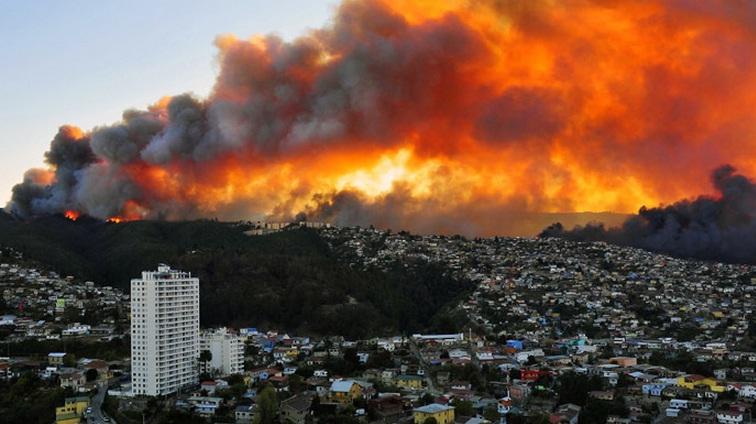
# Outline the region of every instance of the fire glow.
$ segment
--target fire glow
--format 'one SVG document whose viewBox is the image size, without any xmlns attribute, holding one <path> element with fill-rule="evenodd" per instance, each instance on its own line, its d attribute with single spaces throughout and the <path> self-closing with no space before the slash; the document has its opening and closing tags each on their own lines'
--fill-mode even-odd
<svg viewBox="0 0 756 424">
<path fill-rule="evenodd" d="M 64 216 L 68 219 L 72 221 L 76 221 L 79 218 L 80 214 L 79 212 L 72 210 L 67 210 L 66 212 L 65 210 Z"/>
<path fill-rule="evenodd" d="M 144 111 L 126 111 L 121 122 L 87 132 L 65 125 L 54 139 L 46 157 L 50 170 L 31 170 L 14 190 L 10 210 L 21 216 L 70 210 L 111 221 L 211 217 L 226 219 L 289 219 L 302 212 L 311 219 L 412 230 L 474 234 L 520 233 L 529 213 L 607 211 L 626 213 L 702 193 L 712 193 L 708 173 L 726 161 L 747 175 L 756 172 L 756 61 L 756 19 L 746 3 L 713 2 L 589 1 L 409 1 L 352 0 L 341 3 L 331 24 L 288 42 L 273 36 L 256 36 L 248 40 L 227 36 L 218 37 L 220 72 L 212 95 L 202 100 L 185 95 L 164 98 Z"/>
</svg>

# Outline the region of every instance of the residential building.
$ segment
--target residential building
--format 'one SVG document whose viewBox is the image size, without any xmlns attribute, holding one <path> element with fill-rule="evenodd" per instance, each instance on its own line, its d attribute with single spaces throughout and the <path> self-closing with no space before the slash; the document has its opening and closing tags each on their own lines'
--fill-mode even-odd
<svg viewBox="0 0 756 424">
<path fill-rule="evenodd" d="M 577 424 L 580 415 L 581 407 L 574 404 L 568 403 L 560 405 L 559 406 L 556 411 L 549 416 L 549 422 L 552 424 Z"/>
<path fill-rule="evenodd" d="M 90 405 L 90 398 L 82 396 L 84 397 L 78 397 L 66 398 L 65 401 L 64 406 L 56 407 L 55 416 L 56 414 L 56 424 L 78 424 L 87 407 Z"/>
<path fill-rule="evenodd" d="M 413 409 L 413 418 L 415 424 L 424 424 L 428 418 L 434 418 L 438 424 L 447 424 L 454 423 L 455 419 L 454 407 L 435 403 Z"/>
<path fill-rule="evenodd" d="M 280 422 L 283 424 L 305 424 L 307 416 L 310 414 L 310 409 L 312 404 L 313 394 L 307 393 L 304 393 L 295 395 L 281 402 L 279 410 L 280 410 Z"/>
<path fill-rule="evenodd" d="M 211 360 L 207 363 L 200 364 L 204 372 L 215 373 L 223 375 L 240 374 L 244 372 L 244 343 L 242 337 L 236 334 L 231 333 L 225 327 L 220 329 L 203 332 L 200 338 L 200 351 L 209 351 L 211 355 Z"/>
<path fill-rule="evenodd" d="M 422 389 L 424 379 L 422 377 L 415 375 L 400 375 L 395 378 L 395 384 L 399 387 L 408 390 L 417 390 Z"/>
<path fill-rule="evenodd" d="M 251 423 L 254 415 L 254 410 L 253 406 L 249 405 L 240 405 L 235 408 L 235 419 L 236 423 L 242 424 L 246 424 Z"/>
<path fill-rule="evenodd" d="M 353 380 L 338 380 L 333 382 L 330 388 L 330 397 L 332 401 L 342 404 L 348 404 L 358 398 L 362 395 L 362 387 Z"/>
<path fill-rule="evenodd" d="M 188 402 L 194 407 L 194 411 L 198 414 L 206 416 L 211 416 L 215 414 L 216 410 L 220 407 L 223 402 L 223 398 L 219 397 L 203 396 L 194 396 L 187 399 Z"/>
<path fill-rule="evenodd" d="M 743 411 L 736 408 L 731 408 L 730 410 L 724 411 L 718 411 L 716 414 L 717 421 L 721 424 L 740 424 L 747 420 Z"/>
<path fill-rule="evenodd" d="M 689 375 L 680 376 L 677 380 L 677 385 L 689 389 L 707 389 L 717 393 L 721 393 L 725 391 L 726 387 L 714 379 L 709 377 L 705 377 L 700 375 L 688 374 Z"/>
<path fill-rule="evenodd" d="M 157 271 L 144 271 L 141 279 L 132 279 L 131 284 L 132 386 L 133 394 L 154 396 L 174 393 L 184 386 L 195 384 L 198 379 L 199 333 L 199 280 L 192 277 L 190 273 L 173 270 L 168 265 L 160 264 Z"/>
<path fill-rule="evenodd" d="M 52 366 L 62 366 L 64 363 L 66 355 L 66 353 L 62 352 L 52 352 L 48 354 L 48 364 Z"/>
</svg>

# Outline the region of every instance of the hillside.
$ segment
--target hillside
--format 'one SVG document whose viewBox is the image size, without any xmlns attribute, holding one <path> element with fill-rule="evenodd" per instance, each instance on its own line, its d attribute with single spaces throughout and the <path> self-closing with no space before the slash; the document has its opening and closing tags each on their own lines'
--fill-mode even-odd
<svg viewBox="0 0 756 424">
<path fill-rule="evenodd" d="M 233 224 L 206 220 L 182 222 L 143 221 L 114 224 L 83 218 L 75 222 L 60 216 L 48 216 L 26 221 L 15 220 L 6 214 L 0 214 L 0 244 L 18 249 L 28 257 L 63 273 L 126 289 L 131 279 L 140 275 L 141 270 L 154 269 L 160 261 L 193 273 L 201 279 L 201 321 L 203 325 L 274 326 L 291 330 L 302 330 L 355 337 L 397 331 L 408 332 L 431 329 L 449 331 L 449 319 L 439 319 L 438 310 L 444 311 L 472 288 L 470 283 L 446 276 L 440 266 L 430 265 L 408 272 L 402 268 L 372 272 L 353 270 L 341 264 L 316 231 L 301 229 L 264 236 L 250 237 L 243 234 L 240 227 Z"/>
</svg>

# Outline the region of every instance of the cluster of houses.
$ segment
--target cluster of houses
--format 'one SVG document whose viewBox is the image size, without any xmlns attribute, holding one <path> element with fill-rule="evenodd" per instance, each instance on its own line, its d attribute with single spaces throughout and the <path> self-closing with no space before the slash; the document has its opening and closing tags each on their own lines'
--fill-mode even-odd
<svg viewBox="0 0 756 424">
<path fill-rule="evenodd" d="M 731 368 L 715 368 L 712 376 L 706 376 L 648 363 L 648 352 L 656 348 L 670 355 L 689 346 L 670 340 L 652 341 L 592 339 L 583 336 L 538 342 L 526 339 L 500 340 L 472 334 L 450 334 L 401 336 L 352 341 L 338 338 L 291 337 L 285 334 L 243 329 L 247 369 L 238 375 L 207 379 L 176 403 L 176 407 L 210 418 L 226 410 L 239 424 L 252 422 L 257 412 L 258 395 L 267 386 L 279 393 L 278 415 L 282 423 L 306 423 L 322 414 L 347 414 L 361 422 L 413 422 L 421 424 L 431 417 L 438 423 L 475 423 L 498 422 L 515 416 L 544 417 L 553 423 L 576 423 L 589 406 L 559 401 L 559 387 L 565 375 L 580 375 L 600 380 L 601 387 L 586 391 L 585 397 L 593 402 L 620 403 L 627 409 L 625 413 L 606 417 L 607 422 L 626 424 L 633 422 L 672 422 L 738 424 L 750 421 L 751 408 L 756 398 L 756 354 L 734 351 L 715 343 L 695 348 L 700 353 L 708 352 L 721 358 L 719 362 L 733 364 Z M 244 390 L 231 397 L 229 390 L 240 381 Z M 345 368 L 333 365 L 352 361 L 355 367 Z"/>
<path fill-rule="evenodd" d="M 738 351 L 716 342 L 697 346 L 672 340 L 591 339 L 583 335 L 546 341 L 516 338 L 506 340 L 468 333 L 398 336 L 351 341 L 338 337 L 317 338 L 248 328 L 239 330 L 222 329 L 203 332 L 210 340 L 238 338 L 232 344 L 241 343 L 244 366 L 239 370 L 234 363 L 208 366 L 200 384 L 179 394 L 172 407 L 212 419 L 221 415 L 243 424 L 254 422 L 260 393 L 270 386 L 278 395 L 277 415 L 282 423 L 305 423 L 325 414 L 345 414 L 359 422 L 412 422 L 423 424 L 431 417 L 438 423 L 487 423 L 521 417 L 545 417 L 553 423 L 576 423 L 589 406 L 560 402 L 559 387 L 565 375 L 573 374 L 599 379 L 602 387 L 588 390 L 584 396 L 597 402 L 623 403 L 626 413 L 608 416 L 606 422 L 625 424 L 632 422 L 672 422 L 738 424 L 749 422 L 752 405 L 756 398 L 756 353 Z M 35 369 L 42 378 L 59 378 L 60 385 L 82 393 L 91 392 L 100 383 L 114 381 L 113 376 L 128 376 L 128 360 L 110 362 L 94 359 L 76 359 L 63 352 L 50 352 L 45 361 L 17 361 L 8 376 Z M 649 363 L 649 352 L 663 352 L 670 357 L 679 352 L 693 354 L 696 362 L 730 365 L 712 369 L 711 375 L 701 375 Z M 58 415 L 65 424 L 74 422 L 73 412 L 61 407 Z M 110 390 L 112 396 L 121 397 L 127 393 Z"/>
<path fill-rule="evenodd" d="M 491 238 L 469 240 L 459 237 L 397 233 L 370 228 L 348 227 L 321 228 L 320 233 L 347 264 L 364 269 L 385 268 L 398 261 L 407 264 L 430 262 L 445 266 L 453 275 L 476 283 L 476 289 L 460 307 L 470 319 L 470 324 L 485 334 L 513 334 L 534 339 L 555 338 L 585 333 L 592 337 L 658 338 L 669 337 L 685 340 L 719 341 L 738 346 L 748 335 L 756 297 L 756 267 L 678 259 L 637 249 L 601 243 L 574 242 L 561 239 Z"/>
<path fill-rule="evenodd" d="M 7 341 L 17 341 L 30 339 L 45 340 L 82 336 L 103 337 L 118 337 L 117 326 L 128 327 L 128 296 L 118 289 L 110 286 L 98 286 L 93 281 L 80 282 L 71 276 L 63 277 L 52 271 L 46 271 L 25 265 L 20 252 L 13 256 L 4 258 L 0 262 L 0 297 L 5 310 L 0 310 L 0 327 L 11 331 Z M 99 318 L 96 325 L 81 324 L 80 321 L 88 314 L 96 314 Z"/>
<path fill-rule="evenodd" d="M 462 333 L 390 336 L 354 341 L 339 337 L 295 336 L 252 328 L 205 330 L 201 336 L 201 349 L 212 352 L 212 359 L 198 362 L 201 381 L 179 394 L 171 407 L 212 419 L 219 416 L 250 424 L 261 411 L 265 390 L 277 393 L 276 414 L 281 423 L 305 424 L 333 414 L 349 417 L 350 422 L 479 423 L 546 419 L 552 424 L 590 422 L 598 415 L 606 423 L 663 422 L 738 424 L 749 422 L 756 393 L 753 310 L 756 271 L 753 267 L 689 261 L 601 243 L 579 243 L 556 239 L 499 238 L 467 240 L 461 237 L 421 236 L 370 229 L 321 226 L 318 230 L 344 264 L 366 270 L 386 268 L 400 260 L 408 266 L 423 261 L 441 264 L 456 278 L 475 283 L 470 295 L 457 306 Z M 116 290 L 26 268 L 11 260 L 0 264 L 0 286 L 6 310 L 10 304 L 16 314 L 2 317 L 0 327 L 12 330 L 9 340 L 119 336 L 114 327 L 129 328 L 112 318 L 94 326 L 81 323 L 65 311 L 72 307 L 82 316 L 90 305 L 105 311 L 125 305 L 128 297 Z M 47 358 L 0 358 L 0 378 L 12 378 L 22 372 L 34 371 L 78 392 L 87 392 L 115 375 L 123 375 L 123 386 L 109 390 L 125 409 L 140 402 L 128 398 L 129 357 L 115 362 L 74 358 L 63 352 L 51 352 Z M 591 382 L 579 396 L 564 400 L 564 384 L 576 378 Z"/>
</svg>

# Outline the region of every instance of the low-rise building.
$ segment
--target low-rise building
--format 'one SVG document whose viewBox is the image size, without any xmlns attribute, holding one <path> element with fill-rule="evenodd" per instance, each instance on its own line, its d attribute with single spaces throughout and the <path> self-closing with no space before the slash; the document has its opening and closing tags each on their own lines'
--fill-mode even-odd
<svg viewBox="0 0 756 424">
<path fill-rule="evenodd" d="M 418 390 L 422 389 L 423 385 L 423 378 L 417 375 L 400 375 L 395 378 L 395 384 L 399 387 L 408 390 Z"/>
<path fill-rule="evenodd" d="M 413 409 L 413 420 L 415 424 L 423 424 L 430 418 L 434 418 L 438 424 L 447 424 L 454 423 L 455 419 L 454 407 L 436 403 L 427 405 Z"/>
<path fill-rule="evenodd" d="M 362 387 L 353 380 L 338 380 L 333 382 L 330 388 L 329 393 L 331 401 L 342 404 L 349 404 L 362 395 Z"/>
<path fill-rule="evenodd" d="M 313 394 L 305 393 L 295 395 L 281 402 L 279 410 L 280 412 L 280 422 L 283 424 L 305 424 L 307 418 L 310 414 L 310 409 L 312 404 Z"/>
</svg>

